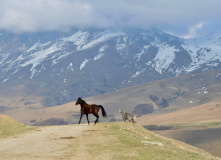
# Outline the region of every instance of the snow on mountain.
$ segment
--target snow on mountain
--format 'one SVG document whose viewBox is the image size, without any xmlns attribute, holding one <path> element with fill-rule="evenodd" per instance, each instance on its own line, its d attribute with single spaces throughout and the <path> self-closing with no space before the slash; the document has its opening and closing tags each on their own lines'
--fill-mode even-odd
<svg viewBox="0 0 221 160">
<path fill-rule="evenodd" d="M 19 66 L 24 67 L 25 67 L 29 65 L 32 65 L 31 70 L 30 68 L 31 74 L 30 78 L 32 79 L 34 75 L 36 70 L 35 68 L 45 60 L 49 55 L 53 54 L 58 50 L 61 48 L 55 44 L 54 44 L 48 48 L 44 50 L 42 50 L 35 52 L 29 56 L 27 56 L 27 59 L 30 59 L 28 60 Z M 28 52 L 30 50 L 29 48 Z"/>
<path fill-rule="evenodd" d="M 116 37 L 122 35 L 122 33 L 111 33 L 113 34 L 109 34 L 103 35 L 97 38 L 92 40 L 88 43 L 83 45 L 79 50 L 83 50 L 86 49 L 91 48 L 105 41 L 114 37 Z"/>
<path fill-rule="evenodd" d="M 86 59 L 85 59 L 80 66 L 80 70 L 82 70 L 88 62 L 90 60 Z"/>
<path fill-rule="evenodd" d="M 145 69 L 142 69 L 144 70 L 138 71 L 133 75 L 132 74 L 131 78 L 135 78 L 136 77 L 145 71 Z"/>
<path fill-rule="evenodd" d="M 216 66 L 220 65 L 221 59 L 221 34 L 217 34 L 211 33 L 203 37 L 199 38 L 186 40 L 182 46 L 184 49 L 188 51 L 190 56 L 191 56 L 192 63 L 186 68 L 186 72 L 191 72 L 198 69 L 204 65 L 211 68 L 212 67 L 218 67 Z M 207 69 L 209 68 L 204 68 Z"/>
<path fill-rule="evenodd" d="M 145 51 L 149 51 L 148 50 L 150 46 L 146 45 L 148 46 L 144 46 L 143 50 L 139 53 L 134 56 L 134 58 L 138 59 L 136 60 L 139 61 L 141 57 L 141 56 L 145 54 Z"/>
<path fill-rule="evenodd" d="M 79 31 L 75 33 L 69 37 L 65 38 L 65 37 L 60 40 L 62 40 L 66 42 L 73 42 L 77 47 L 78 45 L 77 50 L 81 50 L 82 46 L 87 42 L 88 34 L 87 32 L 85 32 Z"/>
<path fill-rule="evenodd" d="M 164 70 L 168 69 L 168 68 L 174 61 L 176 54 L 175 56 L 175 52 L 176 52 L 180 51 L 174 47 L 176 46 L 172 46 L 172 47 L 168 45 L 162 45 L 158 47 L 160 48 L 159 49 L 157 54 L 154 59 L 153 59 L 149 62 L 145 63 L 148 65 L 152 65 L 151 66 L 156 69 L 155 70 L 161 74 L 162 74 Z"/>
<path fill-rule="evenodd" d="M 187 73 L 221 68 L 221 34 L 213 33 L 207 35 L 196 39 L 182 39 L 165 33 L 155 28 L 145 30 L 139 29 L 123 29 L 119 30 L 109 29 L 102 29 L 74 30 L 70 32 L 57 32 L 14 35 L 10 33 L 5 33 L 0 36 L 0 85 L 10 85 L 15 81 L 22 84 L 28 81 L 32 87 L 42 88 L 43 85 L 45 89 L 54 90 L 46 100 L 49 105 L 55 105 L 69 101 L 76 96 L 86 96 L 108 92 L 119 88 L 146 82 L 176 76 Z"/>
<path fill-rule="evenodd" d="M 104 56 L 105 49 L 107 48 L 107 45 L 102 46 L 99 50 L 99 54 L 94 57 L 94 60 L 98 60 L 99 59 L 103 56 Z"/>
</svg>

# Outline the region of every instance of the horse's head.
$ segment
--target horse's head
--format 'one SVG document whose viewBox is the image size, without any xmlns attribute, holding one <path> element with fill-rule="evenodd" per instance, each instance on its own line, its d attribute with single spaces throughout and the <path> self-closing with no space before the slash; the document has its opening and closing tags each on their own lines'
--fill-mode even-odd
<svg viewBox="0 0 221 160">
<path fill-rule="evenodd" d="M 75 103 L 75 105 L 82 104 L 83 102 L 83 101 L 80 96 Z"/>
</svg>

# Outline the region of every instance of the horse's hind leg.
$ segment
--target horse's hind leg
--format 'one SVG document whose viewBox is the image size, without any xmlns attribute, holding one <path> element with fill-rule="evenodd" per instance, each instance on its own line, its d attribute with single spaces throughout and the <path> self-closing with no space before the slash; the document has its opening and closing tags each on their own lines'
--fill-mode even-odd
<svg viewBox="0 0 221 160">
<path fill-rule="evenodd" d="M 87 119 L 88 123 L 89 126 L 90 123 L 88 118 L 88 114 L 86 114 Z"/>
<path fill-rule="evenodd" d="M 95 121 L 95 126 L 97 122 L 98 124 L 99 115 L 98 114 L 94 114 L 94 115 L 97 119 Z"/>
<path fill-rule="evenodd" d="M 96 120 L 98 124 L 99 115 L 97 115 L 97 120 Z"/>
</svg>

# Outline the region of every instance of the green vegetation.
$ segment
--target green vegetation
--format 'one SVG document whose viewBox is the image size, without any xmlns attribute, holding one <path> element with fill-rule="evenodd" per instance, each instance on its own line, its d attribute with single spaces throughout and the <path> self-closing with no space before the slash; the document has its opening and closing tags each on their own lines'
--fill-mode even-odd
<svg viewBox="0 0 221 160">
<path fill-rule="evenodd" d="M 154 108 L 152 104 L 150 103 L 146 103 L 144 104 L 140 104 L 135 107 L 133 112 L 132 113 L 139 116 L 151 113 L 154 111 Z"/>
<path fill-rule="evenodd" d="M 165 108 L 169 106 L 169 105 L 168 101 L 164 98 L 160 98 L 156 96 L 151 94 L 150 96 L 149 96 L 152 101 L 158 106 L 161 108 Z"/>
<path fill-rule="evenodd" d="M 178 97 L 180 97 L 185 94 L 185 91 L 182 91 L 179 87 L 173 94 Z"/>
<path fill-rule="evenodd" d="M 4 138 L 10 136 L 12 136 L 23 133 L 27 131 L 32 130 L 35 128 L 33 127 L 26 126 L 22 124 L 21 124 L 7 116 L 3 115 L 0 115 L 0 138 Z"/>
<path fill-rule="evenodd" d="M 85 133 L 83 136 L 83 140 L 76 140 L 79 144 L 72 146 L 75 150 L 76 153 L 82 150 L 77 146 L 81 146 L 83 142 L 88 144 L 83 144 L 89 148 L 84 150 L 93 159 L 95 157 L 98 159 L 102 159 L 102 157 L 109 157 L 105 159 L 126 160 L 134 159 L 139 160 L 147 159 L 156 160 L 168 159 L 187 160 L 196 160 L 217 159 L 207 153 L 196 148 L 180 142 L 170 139 L 162 137 L 152 132 L 148 131 L 142 127 L 138 125 L 130 123 L 119 123 L 100 123 L 99 126 L 94 127 L 90 126 L 90 132 Z M 97 138 L 92 137 L 94 133 Z"/>
</svg>

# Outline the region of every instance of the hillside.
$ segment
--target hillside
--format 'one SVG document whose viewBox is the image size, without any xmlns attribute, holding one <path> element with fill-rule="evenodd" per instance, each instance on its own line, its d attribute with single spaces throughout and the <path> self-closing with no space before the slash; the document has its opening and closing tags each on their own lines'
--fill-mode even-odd
<svg viewBox="0 0 221 160">
<path fill-rule="evenodd" d="M 1 115 L 0 113 L 0 139 L 3 138 L 14 135 L 20 134 L 28 131 L 33 130 L 33 127 L 29 127 L 19 123 L 11 118 L 5 115 Z"/>
<path fill-rule="evenodd" d="M 207 120 L 219 120 L 219 110 L 221 87 L 221 70 L 215 70 L 213 71 L 206 71 L 192 74 L 188 74 L 181 76 L 163 80 L 146 83 L 121 89 L 114 92 L 96 96 L 92 97 L 86 98 L 86 100 L 93 103 L 103 104 L 111 117 L 112 115 L 112 120 L 117 120 L 122 118 L 118 114 L 118 109 L 120 108 L 128 112 L 133 113 L 138 116 L 145 117 L 143 118 L 148 120 L 150 116 L 154 116 L 158 114 L 160 118 L 160 115 L 166 113 L 173 112 L 180 109 L 200 106 L 197 108 L 200 114 L 200 108 L 203 108 L 202 112 L 206 110 L 211 110 L 211 115 L 204 118 L 200 121 Z M 200 107 L 202 105 L 210 102 L 212 106 L 210 108 Z M 167 102 L 166 105 L 163 105 L 163 99 Z M 154 109 L 149 112 L 148 108 L 152 107 Z M 199 121 L 202 117 L 195 116 Z M 136 111 L 140 109 L 140 114 Z M 140 107 L 143 103 L 144 108 Z M 214 108 L 215 110 L 211 109 Z"/>
<path fill-rule="evenodd" d="M 121 116 L 117 113 L 119 108 L 139 116 L 147 115 L 147 119 L 153 115 L 172 112 L 183 108 L 194 107 L 209 103 L 215 103 L 219 104 L 219 100 L 221 91 L 221 70 L 215 70 L 213 71 L 208 71 L 180 76 L 168 79 L 145 83 L 139 85 L 128 87 L 108 93 L 87 98 L 81 97 L 84 99 L 90 104 L 91 103 L 99 104 L 103 105 L 108 115 L 107 119 L 100 118 L 101 121 L 116 121 L 121 120 Z M 18 98 L 4 98 L 3 94 L 0 99 L 2 103 L 0 107 L 1 112 L 12 117 L 21 123 L 31 125 L 40 125 L 44 124 L 53 125 L 53 124 L 78 123 L 80 112 L 80 107 L 73 104 L 78 97 L 74 97 L 72 102 L 57 106 L 49 107 L 46 108 L 36 102 L 39 97 L 28 96 L 27 98 L 21 99 L 22 98 L 18 93 Z M 90 121 L 95 121 L 93 115 L 90 115 Z M 216 117 L 219 117 L 219 112 L 210 112 L 216 114 Z M 211 115 L 212 121 L 215 116 Z M 83 116 L 83 122 L 86 122 Z M 56 123 L 51 121 L 56 120 Z M 219 110 L 219 107 L 215 108 Z M 141 108 L 138 106 L 141 105 Z"/>
<path fill-rule="evenodd" d="M 28 159 L 32 160 L 39 159 L 79 159 L 79 160 L 87 158 L 94 159 L 146 159 L 165 159 L 165 157 L 169 159 L 195 159 L 197 160 L 218 159 L 203 151 L 180 142 L 170 139 L 164 138 L 146 130 L 138 125 L 127 123 L 100 123 L 96 126 L 93 125 L 89 126 L 84 124 L 79 126 L 75 125 L 53 126 L 43 127 L 33 131 L 0 140 L 1 144 L 0 149 L 1 154 L 0 157 L 2 160 L 11 158 Z"/>
</svg>

